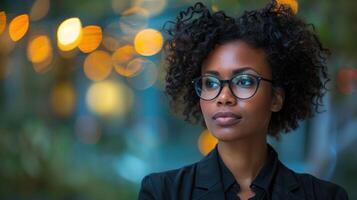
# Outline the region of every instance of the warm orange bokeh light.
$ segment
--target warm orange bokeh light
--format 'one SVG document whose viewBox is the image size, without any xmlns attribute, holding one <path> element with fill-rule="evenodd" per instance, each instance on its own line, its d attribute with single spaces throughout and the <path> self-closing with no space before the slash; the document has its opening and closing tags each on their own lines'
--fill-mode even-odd
<svg viewBox="0 0 357 200">
<path fill-rule="evenodd" d="M 6 25 L 6 13 L 3 11 L 1 11 L 0 14 L 0 35 L 2 34 L 5 29 Z"/>
<path fill-rule="evenodd" d="M 27 51 L 27 56 L 29 60 L 33 63 L 38 63 L 42 62 L 50 56 L 52 49 L 52 47 L 49 38 L 45 35 L 41 35 L 34 37 L 29 43 Z"/>
<path fill-rule="evenodd" d="M 100 50 L 98 50 L 93 52 L 87 56 L 84 62 L 84 71 L 87 77 L 92 80 L 95 81 L 99 81 L 103 80 L 109 76 L 112 70 L 112 62 L 111 57 L 107 52 Z"/>
<path fill-rule="evenodd" d="M 98 48 L 102 40 L 102 31 L 101 27 L 93 25 L 89 25 L 91 26 L 87 26 L 82 29 L 82 38 L 80 43 L 78 47 L 82 52 L 87 53 L 91 52 Z"/>
<path fill-rule="evenodd" d="M 150 56 L 155 54 L 159 52 L 161 49 L 163 45 L 163 38 L 162 34 L 158 31 L 153 29 L 145 29 L 141 31 L 135 36 L 134 43 L 136 52 L 137 52 L 142 55 L 146 56 Z"/>
<path fill-rule="evenodd" d="M 49 10 L 50 6 L 50 0 L 36 0 L 33 4 L 33 5 L 30 12 L 30 18 L 32 21 L 36 21 L 41 19 L 46 16 Z"/>
<path fill-rule="evenodd" d="M 136 66 L 130 65 L 128 64 L 131 59 L 133 59 L 134 56 L 137 55 L 133 46 L 129 45 L 125 45 L 125 46 L 119 48 L 113 53 L 112 58 L 113 64 L 117 73 L 121 75 L 126 77 L 130 77 L 137 73 L 140 69 L 141 68 Z"/>
<path fill-rule="evenodd" d="M 290 7 L 294 13 L 295 14 L 297 14 L 298 10 L 298 4 L 297 0 L 278 0 L 276 1 L 278 5 L 286 5 Z"/>
<path fill-rule="evenodd" d="M 9 25 L 9 33 L 10 37 L 13 41 L 17 41 L 21 39 L 26 33 L 28 31 L 29 25 L 29 17 L 27 14 L 23 14 L 18 16 L 11 21 Z"/>
<path fill-rule="evenodd" d="M 56 114 L 61 117 L 66 117 L 70 116 L 73 112 L 75 107 L 76 97 L 75 90 L 73 84 L 72 84 L 68 82 L 64 82 L 59 84 L 54 87 L 51 94 L 50 101 L 52 108 L 55 113 Z"/>
<path fill-rule="evenodd" d="M 77 47 L 81 40 L 82 32 L 82 26 L 81 22 L 79 18 L 69 18 L 61 23 L 57 30 L 57 44 L 60 49 L 64 51 L 69 51 Z"/>
<path fill-rule="evenodd" d="M 198 139 L 198 147 L 200 151 L 203 155 L 206 155 L 214 148 L 218 141 L 206 128 L 200 135 Z"/>
</svg>

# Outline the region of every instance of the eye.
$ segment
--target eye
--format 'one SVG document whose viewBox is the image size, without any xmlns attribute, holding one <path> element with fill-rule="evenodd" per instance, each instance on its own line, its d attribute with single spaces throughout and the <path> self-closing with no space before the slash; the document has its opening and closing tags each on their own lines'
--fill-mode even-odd
<svg viewBox="0 0 357 200">
<path fill-rule="evenodd" d="M 233 80 L 233 81 L 236 86 L 244 88 L 248 88 L 254 86 L 256 82 L 256 80 L 252 77 L 248 75 L 242 75 L 237 77 Z"/>
<path fill-rule="evenodd" d="M 219 88 L 219 81 L 214 78 L 204 78 L 203 81 L 203 85 L 205 89 L 214 89 Z"/>
</svg>

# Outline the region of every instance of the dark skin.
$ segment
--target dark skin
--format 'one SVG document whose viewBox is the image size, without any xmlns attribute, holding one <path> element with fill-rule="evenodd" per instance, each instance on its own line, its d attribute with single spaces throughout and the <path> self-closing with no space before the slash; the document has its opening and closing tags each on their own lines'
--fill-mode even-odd
<svg viewBox="0 0 357 200">
<path fill-rule="evenodd" d="M 218 140 L 218 151 L 224 163 L 232 173 L 239 184 L 241 189 L 237 195 L 242 199 L 248 199 L 256 194 L 249 187 L 265 163 L 267 158 L 267 136 L 269 123 L 272 112 L 278 112 L 282 107 L 284 99 L 284 93 L 282 89 L 274 88 L 270 82 L 261 81 L 258 89 L 255 95 L 249 99 L 243 100 L 237 99 L 231 92 L 227 84 L 224 85 L 221 92 L 218 97 L 209 101 L 200 99 L 200 105 L 207 128 Z M 266 55 L 263 50 L 253 48 L 243 41 L 235 40 L 226 43 L 215 48 L 209 55 L 202 66 L 201 75 L 213 74 L 222 80 L 231 78 L 237 69 L 241 69 L 240 73 L 247 73 L 260 76 L 272 80 L 272 73 L 267 61 Z M 231 112 L 240 116 L 240 120 L 233 124 L 224 126 L 211 118 L 218 112 Z M 219 120 L 230 120 L 226 117 Z"/>
</svg>

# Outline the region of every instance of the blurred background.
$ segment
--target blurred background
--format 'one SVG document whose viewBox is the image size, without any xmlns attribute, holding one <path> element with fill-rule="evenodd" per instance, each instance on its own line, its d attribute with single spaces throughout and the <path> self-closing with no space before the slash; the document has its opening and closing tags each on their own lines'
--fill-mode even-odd
<svg viewBox="0 0 357 200">
<path fill-rule="evenodd" d="M 148 173 L 177 168 L 200 160 L 217 143 L 210 133 L 197 125 L 190 125 L 170 111 L 167 98 L 163 92 L 165 74 L 162 49 L 165 36 L 161 29 L 167 20 L 174 20 L 176 15 L 196 1 L 182 0 L 0 0 L 0 199 L 76 199 L 80 200 L 103 199 L 137 199 L 141 180 Z M 314 24 L 324 45 L 332 50 L 332 55 L 328 63 L 331 77 L 330 90 L 325 97 L 324 112 L 305 122 L 300 123 L 300 128 L 290 134 L 283 136 L 280 142 L 270 139 L 270 143 L 276 148 L 282 161 L 296 171 L 311 173 L 318 177 L 338 183 L 346 189 L 351 199 L 357 199 L 357 95 L 357 41 L 354 37 L 357 33 L 357 1 L 349 0 L 336 1 L 332 0 L 280 0 L 292 7 L 298 16 Z M 224 10 L 230 15 L 240 15 L 244 10 L 263 7 L 269 0 L 204 0 L 213 11 Z"/>
</svg>

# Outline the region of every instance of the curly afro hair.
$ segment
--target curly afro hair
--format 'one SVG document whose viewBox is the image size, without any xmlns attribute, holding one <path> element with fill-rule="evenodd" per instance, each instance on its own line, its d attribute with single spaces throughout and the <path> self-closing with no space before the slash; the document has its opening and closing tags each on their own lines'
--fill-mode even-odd
<svg viewBox="0 0 357 200">
<path fill-rule="evenodd" d="M 234 40 L 242 40 L 254 48 L 263 49 L 266 53 L 269 65 L 272 71 L 274 86 L 282 88 L 285 92 L 284 104 L 281 110 L 272 114 L 269 126 L 268 134 L 278 139 L 281 132 L 286 133 L 297 128 L 299 121 L 312 116 L 315 112 L 319 112 L 319 108 L 322 104 L 323 95 L 327 91 L 326 84 L 329 80 L 327 72 L 326 60 L 330 53 L 328 49 L 324 48 L 318 38 L 313 25 L 306 23 L 297 17 L 290 8 L 272 1 L 265 8 L 245 12 L 237 18 L 228 16 L 222 11 L 212 13 L 203 3 L 198 3 L 179 13 L 175 21 L 169 21 L 170 27 L 163 26 L 168 36 L 165 47 L 167 65 L 166 86 L 166 93 L 169 97 L 171 106 L 175 112 L 183 115 L 188 122 L 205 124 L 199 104 L 199 97 L 196 95 L 191 80 L 201 75 L 201 65 L 211 51 L 218 45 Z"/>
</svg>

